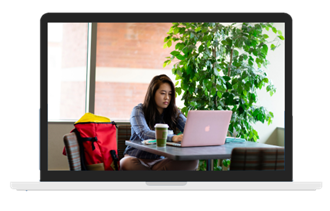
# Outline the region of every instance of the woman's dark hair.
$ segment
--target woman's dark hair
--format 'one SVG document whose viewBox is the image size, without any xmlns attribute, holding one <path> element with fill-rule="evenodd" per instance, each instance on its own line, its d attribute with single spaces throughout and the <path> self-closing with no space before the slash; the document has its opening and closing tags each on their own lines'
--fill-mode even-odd
<svg viewBox="0 0 330 211">
<path fill-rule="evenodd" d="M 149 85 L 148 89 L 146 93 L 143 105 L 143 110 L 145 117 L 147 123 L 150 129 L 154 130 L 154 126 L 156 123 L 160 123 L 161 119 L 161 116 L 157 109 L 157 106 L 155 100 L 155 94 L 156 92 L 163 83 L 166 83 L 170 85 L 172 92 L 172 96 L 170 102 L 170 103 L 166 109 L 164 109 L 163 114 L 163 123 L 165 123 L 169 125 L 169 130 L 173 130 L 173 133 L 176 127 L 177 122 L 177 118 L 179 117 L 180 110 L 176 107 L 175 100 L 175 88 L 173 83 L 170 78 L 166 75 L 162 74 L 162 75 L 155 76 L 151 81 Z"/>
</svg>

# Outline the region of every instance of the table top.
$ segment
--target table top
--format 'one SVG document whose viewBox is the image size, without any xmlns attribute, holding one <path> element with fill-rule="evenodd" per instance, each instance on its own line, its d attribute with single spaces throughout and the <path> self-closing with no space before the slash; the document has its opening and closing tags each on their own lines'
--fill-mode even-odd
<svg viewBox="0 0 330 211">
<path fill-rule="evenodd" d="M 256 147 L 261 148 L 276 147 L 280 147 L 278 146 L 265 144 L 252 142 L 247 141 L 242 143 L 227 143 L 223 145 L 219 146 L 211 146 L 189 147 L 177 147 L 171 146 L 161 147 L 157 147 L 156 144 L 149 145 L 145 145 L 140 143 L 136 143 L 129 141 L 125 141 L 126 145 L 155 154 L 159 155 L 175 160 L 189 160 L 212 159 L 230 159 L 233 148 L 238 147 Z"/>
</svg>

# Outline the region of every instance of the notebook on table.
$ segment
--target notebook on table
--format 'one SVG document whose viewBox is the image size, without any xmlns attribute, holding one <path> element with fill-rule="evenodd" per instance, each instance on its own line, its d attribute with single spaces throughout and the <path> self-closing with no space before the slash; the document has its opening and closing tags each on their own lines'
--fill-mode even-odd
<svg viewBox="0 0 330 211">
<path fill-rule="evenodd" d="M 181 143 L 168 142 L 165 144 L 172 146 L 184 147 L 201 146 L 210 146 L 223 145 L 225 142 L 228 129 L 232 113 L 232 111 L 228 111 L 196 110 L 194 111 L 192 110 L 188 112 L 187 120 L 184 129 L 183 138 Z"/>
</svg>

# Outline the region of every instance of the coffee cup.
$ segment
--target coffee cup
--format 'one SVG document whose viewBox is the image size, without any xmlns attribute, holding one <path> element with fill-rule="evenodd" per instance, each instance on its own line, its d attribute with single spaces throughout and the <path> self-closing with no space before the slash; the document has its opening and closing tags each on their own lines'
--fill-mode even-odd
<svg viewBox="0 0 330 211">
<path fill-rule="evenodd" d="M 154 126 L 155 127 L 156 139 L 157 147 L 166 147 L 166 144 L 168 132 L 168 127 L 170 127 L 166 124 L 161 124 L 159 123 Z"/>
</svg>

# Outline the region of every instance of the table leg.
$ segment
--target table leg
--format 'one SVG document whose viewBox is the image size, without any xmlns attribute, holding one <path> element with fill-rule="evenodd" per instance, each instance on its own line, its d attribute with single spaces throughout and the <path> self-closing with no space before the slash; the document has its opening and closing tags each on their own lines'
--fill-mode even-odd
<svg viewBox="0 0 330 211">
<path fill-rule="evenodd" d="M 211 159 L 207 160 L 207 164 L 206 169 L 207 171 L 211 171 L 211 160 L 209 160 Z"/>
</svg>

